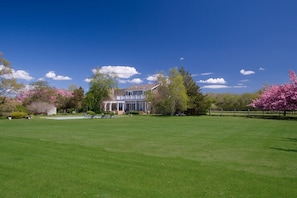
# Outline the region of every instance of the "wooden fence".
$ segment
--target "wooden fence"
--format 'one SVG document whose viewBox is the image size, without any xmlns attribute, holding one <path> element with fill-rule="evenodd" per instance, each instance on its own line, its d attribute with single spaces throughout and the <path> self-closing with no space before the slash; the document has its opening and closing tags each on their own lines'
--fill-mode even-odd
<svg viewBox="0 0 297 198">
<path fill-rule="evenodd" d="M 207 115 L 212 116 L 233 116 L 252 117 L 256 117 L 275 118 L 292 118 L 297 119 L 297 111 L 287 111 L 285 117 L 283 111 L 257 111 L 253 110 L 239 111 L 235 110 L 231 111 L 218 110 L 214 110 L 210 109 L 209 111 L 208 109 Z"/>
</svg>

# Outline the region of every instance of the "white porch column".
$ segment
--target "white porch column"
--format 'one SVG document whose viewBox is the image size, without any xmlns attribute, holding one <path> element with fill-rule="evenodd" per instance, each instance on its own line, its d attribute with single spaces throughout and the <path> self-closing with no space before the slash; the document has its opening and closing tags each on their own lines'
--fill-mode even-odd
<svg viewBox="0 0 297 198">
<path fill-rule="evenodd" d="M 104 111 L 106 111 L 107 104 L 108 103 L 104 102 Z"/>
</svg>

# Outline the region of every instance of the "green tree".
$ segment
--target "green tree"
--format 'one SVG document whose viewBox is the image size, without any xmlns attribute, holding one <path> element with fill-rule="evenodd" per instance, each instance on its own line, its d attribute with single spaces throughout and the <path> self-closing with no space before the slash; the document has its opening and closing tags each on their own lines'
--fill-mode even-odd
<svg viewBox="0 0 297 198">
<path fill-rule="evenodd" d="M 200 90 L 200 88 L 193 79 L 191 74 L 184 69 L 184 67 L 181 67 L 179 70 L 180 74 L 183 76 L 184 82 L 183 81 L 185 88 L 186 86 L 186 92 L 189 99 L 188 102 L 186 113 L 189 115 L 196 115 L 205 114 L 207 108 L 208 109 L 210 105 L 210 102 L 207 100 L 206 95 L 203 95 Z"/>
<path fill-rule="evenodd" d="M 93 110 L 97 108 L 98 110 L 98 104 L 96 102 L 98 101 L 96 101 L 94 96 L 92 92 L 87 92 L 84 99 L 83 103 L 83 107 L 88 111 L 89 110 Z"/>
<path fill-rule="evenodd" d="M 187 108 L 189 98 L 188 97 L 186 88 L 184 84 L 184 80 L 182 75 L 180 73 L 177 68 L 172 68 L 174 69 L 170 69 L 169 74 L 169 85 L 168 83 L 169 95 L 168 99 L 169 105 L 169 109 L 170 115 L 173 115 L 178 112 L 184 112 Z"/>
<path fill-rule="evenodd" d="M 98 113 L 102 112 L 103 108 L 103 101 L 108 98 L 112 90 L 117 87 L 117 78 L 115 74 L 104 74 L 100 72 L 100 68 L 97 68 L 91 78 L 89 91 L 88 92 L 87 91 L 85 104 L 88 108 L 88 110 L 92 110 Z"/>
<path fill-rule="evenodd" d="M 13 75 L 13 71 L 9 61 L 7 60 L 3 57 L 3 53 L 0 52 L 0 104 L 4 104 L 6 99 L 6 97 L 14 95 L 19 91 L 25 87 L 24 84 L 20 83 L 17 82 L 17 79 L 13 78 L 12 73 Z"/>
<path fill-rule="evenodd" d="M 76 109 L 77 112 L 81 111 L 83 106 L 84 96 L 84 89 L 81 87 L 74 89 L 73 92 L 73 97 L 71 99 L 71 106 Z"/>
<path fill-rule="evenodd" d="M 156 82 L 155 83 L 159 85 L 157 89 L 158 90 L 147 91 L 146 94 L 146 101 L 150 103 L 151 111 L 151 113 L 163 114 L 167 114 L 167 111 L 169 91 L 167 84 L 167 80 L 165 76 L 161 71 L 160 73 L 156 74 L 157 78 Z"/>
<path fill-rule="evenodd" d="M 168 78 L 162 73 L 157 74 L 157 79 L 156 83 L 160 85 L 158 86 L 157 91 L 149 92 L 147 93 L 146 100 L 152 104 L 153 112 L 165 115 L 173 115 L 178 112 L 182 112 L 186 110 L 187 107 L 188 97 L 186 93 L 186 89 L 183 83 L 183 78 L 182 76 L 177 69 L 178 68 L 174 68 L 169 70 L 169 76 Z"/>
</svg>

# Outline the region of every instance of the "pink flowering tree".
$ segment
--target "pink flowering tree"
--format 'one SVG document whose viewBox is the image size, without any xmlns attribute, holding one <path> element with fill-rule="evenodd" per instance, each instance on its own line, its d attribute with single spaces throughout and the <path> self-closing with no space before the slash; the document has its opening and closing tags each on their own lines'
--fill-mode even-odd
<svg viewBox="0 0 297 198">
<path fill-rule="evenodd" d="M 270 110 L 283 111 L 285 116 L 287 111 L 297 110 L 297 77 L 293 70 L 289 72 L 290 80 L 291 82 L 286 84 L 278 85 L 273 85 L 265 87 L 261 95 L 256 99 L 252 101 L 252 103 L 248 106 L 250 106 L 263 110 Z"/>
<path fill-rule="evenodd" d="M 39 82 L 35 84 L 34 83 L 33 89 L 23 91 L 15 98 L 19 101 L 25 106 L 32 106 L 32 103 L 37 103 L 48 104 L 51 106 L 56 106 L 57 108 L 64 109 L 68 108 L 70 102 L 69 102 L 73 96 L 71 91 L 66 90 L 62 89 L 58 89 L 47 86 L 47 84 L 43 82 Z M 42 112 L 41 109 L 36 109 L 35 113 L 44 113 L 42 109 Z"/>
</svg>

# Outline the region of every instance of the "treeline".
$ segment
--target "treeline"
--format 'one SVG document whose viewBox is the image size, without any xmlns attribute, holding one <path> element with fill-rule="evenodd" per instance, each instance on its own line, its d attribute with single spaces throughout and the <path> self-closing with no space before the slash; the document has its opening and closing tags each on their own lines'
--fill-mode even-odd
<svg viewBox="0 0 297 198">
<path fill-rule="evenodd" d="M 255 93 L 231 94 L 232 93 L 221 93 L 219 94 L 215 93 L 211 93 L 207 94 L 207 97 L 211 104 L 210 109 L 217 110 L 222 110 L 229 111 L 238 110 L 242 111 L 249 110 L 253 110 L 254 108 L 250 106 L 249 106 L 252 102 L 252 101 L 258 97 L 261 92 L 262 91 L 259 91 Z"/>
<path fill-rule="evenodd" d="M 241 111 L 258 109 L 263 110 L 273 110 L 284 111 L 284 115 L 288 111 L 297 110 L 297 76 L 292 70 L 289 74 L 291 82 L 281 85 L 271 85 L 255 93 L 234 94 L 228 93 L 213 93 L 203 94 L 200 88 L 194 80 L 191 74 L 182 67 L 178 68 L 172 68 L 166 73 L 162 73 L 156 74 L 157 78 L 155 83 L 159 85 L 157 89 L 147 93 L 146 97 L 146 101 L 150 103 L 152 108 L 152 113 L 167 115 L 183 114 L 190 115 L 203 115 L 210 109 L 217 110 L 232 111 L 236 110 Z M 0 116 L 5 112 L 18 111 L 22 111 L 26 110 L 34 113 L 44 113 L 54 106 L 61 112 L 84 112 L 90 110 L 99 113 L 103 112 L 103 100 L 111 100 L 111 94 L 113 90 L 117 89 L 118 79 L 115 74 L 109 74 L 101 73 L 98 67 L 90 78 L 90 84 L 89 89 L 86 93 L 83 89 L 74 85 L 67 90 L 61 90 L 49 86 L 48 83 L 41 81 L 31 83 L 30 88 L 24 91 L 25 85 L 17 82 L 17 79 L 11 78 L 13 70 L 9 62 L 3 56 L 0 52 Z"/>
</svg>

